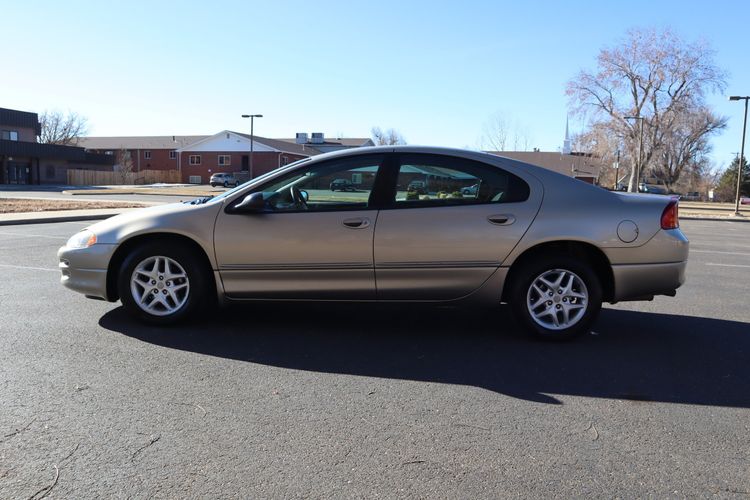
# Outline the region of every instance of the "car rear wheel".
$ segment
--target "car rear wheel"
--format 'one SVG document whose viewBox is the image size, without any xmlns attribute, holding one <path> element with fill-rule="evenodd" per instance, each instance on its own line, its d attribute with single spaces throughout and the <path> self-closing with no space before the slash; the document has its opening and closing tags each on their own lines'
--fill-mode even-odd
<svg viewBox="0 0 750 500">
<path fill-rule="evenodd" d="M 511 289 L 511 306 L 515 317 L 528 333 L 547 340 L 565 340 L 587 333 L 601 309 L 602 297 L 601 284 L 595 273 L 587 266 L 577 259 L 565 257 L 554 257 L 539 263 L 528 263 L 519 270 Z"/>
<path fill-rule="evenodd" d="M 192 252 L 169 243 L 152 243 L 138 247 L 127 256 L 121 267 L 118 279 L 119 295 L 124 306 L 129 313 L 141 320 L 149 323 L 163 325 L 176 323 L 187 318 L 197 311 L 203 302 L 208 281 L 201 262 Z"/>
<path fill-rule="evenodd" d="M 228 182 L 226 181 L 224 181 L 223 185 L 226 189 L 228 186 Z"/>
</svg>

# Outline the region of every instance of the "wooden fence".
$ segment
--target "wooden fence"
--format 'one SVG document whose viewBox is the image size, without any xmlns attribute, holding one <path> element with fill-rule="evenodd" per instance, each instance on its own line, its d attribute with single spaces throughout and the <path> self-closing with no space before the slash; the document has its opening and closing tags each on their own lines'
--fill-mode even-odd
<svg viewBox="0 0 750 500">
<path fill-rule="evenodd" d="M 179 170 L 143 170 L 139 172 L 132 172 L 126 173 L 118 171 L 107 171 L 89 170 L 69 169 L 67 172 L 67 183 L 70 185 L 137 185 L 161 183 L 181 183 L 181 176 Z"/>
</svg>

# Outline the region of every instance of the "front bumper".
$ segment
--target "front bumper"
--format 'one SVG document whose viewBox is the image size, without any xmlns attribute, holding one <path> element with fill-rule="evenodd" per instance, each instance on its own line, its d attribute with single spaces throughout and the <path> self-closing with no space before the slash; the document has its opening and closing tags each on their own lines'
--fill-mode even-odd
<svg viewBox="0 0 750 500">
<path fill-rule="evenodd" d="M 103 244 L 96 244 L 86 248 L 75 248 L 61 247 L 58 251 L 59 268 L 62 274 L 61 279 L 61 284 L 69 289 L 83 294 L 88 297 L 109 300 L 107 292 L 107 272 L 109 261 L 117 245 Z"/>
</svg>

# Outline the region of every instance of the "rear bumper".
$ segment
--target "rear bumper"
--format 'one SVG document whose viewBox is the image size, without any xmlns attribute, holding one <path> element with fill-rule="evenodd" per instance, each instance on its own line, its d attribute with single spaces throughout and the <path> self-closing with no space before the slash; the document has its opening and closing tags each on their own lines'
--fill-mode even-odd
<svg viewBox="0 0 750 500">
<path fill-rule="evenodd" d="M 686 260 L 681 262 L 652 264 L 636 264 L 616 265 L 612 266 L 614 278 L 614 302 L 637 299 L 657 295 L 674 295 L 676 289 L 680 287 L 685 281 Z"/>
</svg>

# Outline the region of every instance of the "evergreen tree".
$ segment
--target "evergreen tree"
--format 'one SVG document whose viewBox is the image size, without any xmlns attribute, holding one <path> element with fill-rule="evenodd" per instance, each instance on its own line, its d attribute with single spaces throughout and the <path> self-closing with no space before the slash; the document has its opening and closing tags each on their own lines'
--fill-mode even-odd
<svg viewBox="0 0 750 500">
<path fill-rule="evenodd" d="M 739 158 L 735 158 L 730 165 L 724 172 L 720 178 L 718 185 L 715 191 L 715 198 L 719 201 L 734 201 L 736 194 L 738 164 Z M 750 166 L 745 158 L 743 158 L 743 167 L 742 184 L 740 190 L 740 196 L 750 196 Z"/>
</svg>

